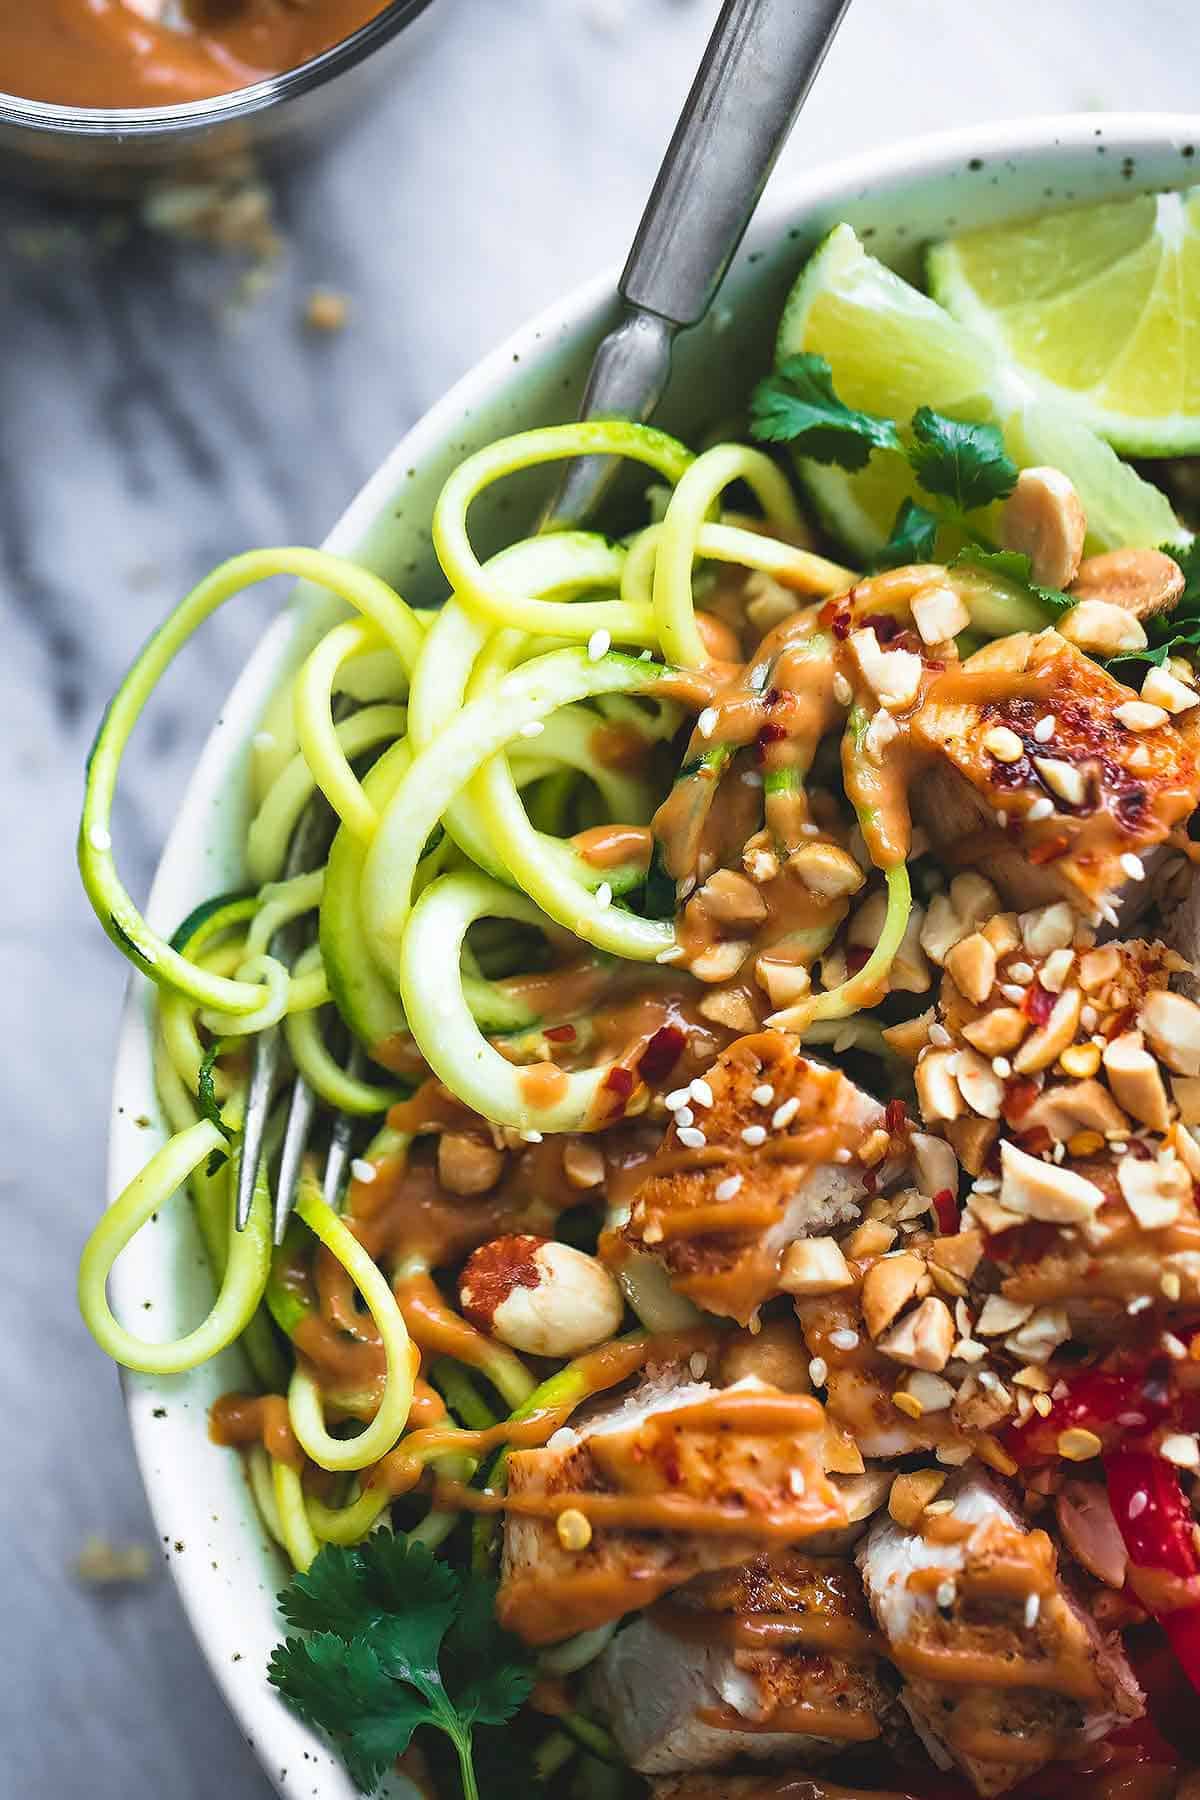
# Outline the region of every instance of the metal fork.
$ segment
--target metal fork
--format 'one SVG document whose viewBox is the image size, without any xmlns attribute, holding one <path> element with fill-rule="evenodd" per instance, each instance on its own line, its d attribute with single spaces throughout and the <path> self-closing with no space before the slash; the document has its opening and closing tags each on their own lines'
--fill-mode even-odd
<svg viewBox="0 0 1200 1800">
<path fill-rule="evenodd" d="M 706 315 L 752 215 L 764 185 L 849 5 L 849 0 L 725 0 L 652 190 L 618 286 L 625 314 L 595 352 L 579 417 L 649 419 L 669 379 L 674 336 Z M 273 1027 L 256 1038 L 245 1117 L 237 1211 L 238 1230 L 246 1225 L 280 1056 L 280 1027 Z M 571 462 L 541 521 L 542 530 L 577 526 L 596 509 L 617 467 L 614 458 L 586 457 Z M 274 1201 L 275 1243 L 283 1240 L 317 1103 L 308 1082 L 295 1077 Z M 315 866 L 316 825 L 329 808 L 318 795 L 297 825 L 287 864 L 289 875 Z M 325 1199 L 335 1205 L 348 1160 L 354 1121 L 338 1114 L 322 1183 Z M 284 961 L 298 954 L 304 934 L 288 925 L 271 942 Z"/>
</svg>

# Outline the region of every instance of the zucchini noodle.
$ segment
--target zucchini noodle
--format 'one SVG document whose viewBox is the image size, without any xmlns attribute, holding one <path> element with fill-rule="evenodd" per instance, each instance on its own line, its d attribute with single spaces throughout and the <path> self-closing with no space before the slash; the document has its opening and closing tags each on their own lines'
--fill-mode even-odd
<svg viewBox="0 0 1200 1800">
<path fill-rule="evenodd" d="M 585 1211 L 578 1242 L 595 1241 L 629 1308 L 649 1333 L 709 1332 L 712 1318 L 676 1288 L 664 1257 L 627 1236 L 636 1213 L 589 1173 L 612 1125 L 652 1134 L 676 1075 L 653 1073 L 658 1050 L 672 1064 L 693 1035 L 722 1046 L 750 1027 L 785 1026 L 817 1042 L 887 1049 L 866 1009 L 883 993 L 912 908 L 906 868 L 886 868 L 887 908 L 872 954 L 840 986 L 773 1011 L 759 953 L 806 972 L 839 936 L 850 901 L 798 911 L 788 900 L 743 944 L 718 916 L 700 947 L 690 923 L 722 870 L 743 899 L 756 856 L 789 883 L 788 860 L 818 828 L 841 848 L 853 820 L 823 829 L 837 798 L 804 792 L 812 770 L 824 771 L 842 723 L 845 786 L 870 845 L 866 706 L 831 701 L 842 641 L 813 601 L 847 593 L 854 572 L 809 550 L 787 476 L 759 449 L 722 443 L 698 456 L 649 427 L 618 422 L 543 428 L 492 445 L 461 463 L 438 498 L 431 533 L 448 591 L 440 610 L 417 614 L 380 577 L 329 553 L 287 548 L 233 558 L 198 585 L 139 655 L 102 722 L 89 768 L 79 852 L 85 887 L 107 932 L 158 988 L 153 1063 L 169 1138 L 96 1226 L 80 1263 L 80 1307 L 98 1342 L 121 1363 L 155 1375 L 183 1373 L 239 1338 L 266 1399 L 229 1417 L 266 1530 L 302 1571 L 325 1544 L 352 1545 L 433 1488 L 413 1537 L 454 1554 L 471 1482 L 504 1492 L 506 1450 L 482 1452 L 498 1404 L 517 1422 L 544 1406 L 569 1412 L 593 1392 L 586 1354 L 569 1362 L 487 1328 L 462 1288 L 460 1317 L 449 1287 L 474 1251 L 510 1233 L 550 1236 L 566 1203 Z M 169 942 L 143 919 L 118 877 L 108 831 L 124 749 L 152 689 L 193 633 L 226 599 L 278 573 L 317 583 L 347 606 L 267 704 L 250 761 L 245 867 L 252 891 L 203 903 Z M 640 462 L 664 488 L 661 517 L 619 542 L 589 530 L 534 535 L 480 557 L 468 529 L 473 501 L 507 476 L 591 453 Z M 151 1214 L 188 1187 L 218 1287 L 208 1318 L 173 1344 L 144 1343 L 112 1314 L 105 1289 L 112 1263 Z M 279 1061 L 248 1229 L 234 1230 L 238 1139 L 254 1038 L 278 1026 Z M 271 1198 L 296 1076 L 316 1102 L 291 1225 L 272 1255 Z M 285 878 L 290 845 L 310 805 L 329 820 L 330 848 L 321 864 Z M 752 630 L 756 573 L 798 597 L 785 634 Z M 350 1170 L 343 1194 L 321 1195 L 318 1157 L 335 1114 Z M 610 1626 L 549 1652 L 546 1669 L 573 1675 L 604 1650 Z M 721 512 L 731 485 L 750 489 L 762 518 Z M 580 1134 L 569 1196 L 563 1135 Z M 473 1538 L 485 1560 L 497 1526 L 479 1520 Z M 706 640 L 739 645 L 746 664 L 707 651 Z M 783 685 L 792 729 L 770 722 Z M 701 563 L 731 572 L 698 585 Z M 904 582 L 885 589 L 904 614 Z"/>
<path fill-rule="evenodd" d="M 305 1368 L 298 1366 L 289 1384 L 288 1403 L 293 1432 L 307 1455 L 322 1468 L 335 1471 L 360 1470 L 377 1461 L 391 1449 L 404 1431 L 412 1401 L 415 1375 L 414 1360 L 408 1332 L 388 1282 L 358 1240 L 327 1205 L 310 1176 L 302 1175 L 296 1198 L 296 1212 L 344 1268 L 360 1292 L 380 1334 L 387 1360 L 387 1379 L 383 1399 L 372 1421 L 357 1437 L 336 1439 L 326 1429 L 319 1386 Z"/>
</svg>

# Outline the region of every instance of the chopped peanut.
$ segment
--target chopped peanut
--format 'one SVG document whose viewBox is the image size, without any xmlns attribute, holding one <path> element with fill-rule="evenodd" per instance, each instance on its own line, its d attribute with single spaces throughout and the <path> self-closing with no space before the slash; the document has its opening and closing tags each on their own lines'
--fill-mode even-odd
<svg viewBox="0 0 1200 1800">
<path fill-rule="evenodd" d="M 954 1149 L 960 1163 L 973 1176 L 981 1175 L 988 1154 L 998 1135 L 998 1123 L 980 1116 L 951 1120 L 946 1126 L 946 1134 Z"/>
<path fill-rule="evenodd" d="M 797 1296 L 808 1297 L 832 1293 L 854 1285 L 854 1277 L 838 1244 L 831 1236 L 796 1240 L 785 1251 L 780 1268 L 779 1285 L 784 1292 Z"/>
<path fill-rule="evenodd" d="M 936 1049 L 926 1053 L 917 1064 L 914 1077 L 918 1100 L 923 1117 L 927 1123 L 954 1120 L 961 1116 L 963 1109 L 962 1095 L 954 1076 L 958 1053 L 943 1049 Z"/>
<path fill-rule="evenodd" d="M 1102 1060 L 1110 1088 L 1120 1105 L 1138 1121 L 1156 1130 L 1165 1130 L 1169 1121 L 1169 1110 L 1165 1086 L 1155 1058 L 1145 1049 L 1141 1032 L 1126 1032 L 1111 1040 L 1102 1052 Z"/>
<path fill-rule="evenodd" d="M 606 1166 L 603 1154 L 594 1144 L 576 1139 L 569 1139 L 563 1148 L 563 1171 L 569 1186 L 576 1189 L 585 1190 L 599 1186 L 605 1179 Z"/>
<path fill-rule="evenodd" d="M 504 1155 L 488 1140 L 472 1133 L 444 1132 L 438 1139 L 437 1160 L 438 1177 L 442 1186 L 450 1192 L 464 1197 L 487 1192 L 498 1181 L 504 1165 Z"/>
<path fill-rule="evenodd" d="M 1102 1204 L 1103 1194 L 1096 1185 L 1063 1166 L 1040 1161 L 1006 1140 L 1001 1146 L 1002 1179 L 999 1203 L 1007 1210 L 1050 1223 L 1079 1224 L 1092 1217 Z"/>
<path fill-rule="evenodd" d="M 903 1317 L 885 1334 L 878 1339 L 878 1348 L 893 1361 L 899 1361 L 913 1368 L 935 1373 L 941 1371 L 949 1360 L 956 1335 L 952 1315 L 944 1300 L 931 1295 Z"/>
<path fill-rule="evenodd" d="M 995 982 L 996 966 L 996 952 L 982 932 L 975 932 L 957 942 L 946 955 L 945 968 L 963 995 L 975 1004 L 984 1004 Z"/>
<path fill-rule="evenodd" d="M 962 1026 L 962 1035 L 969 1044 L 986 1056 L 1006 1054 L 1020 1044 L 1029 1026 L 1029 1020 L 1019 1008 L 999 1006 Z"/>
<path fill-rule="evenodd" d="M 884 1257 L 869 1268 L 863 1280 L 862 1293 L 863 1316 L 871 1336 L 876 1339 L 884 1332 L 911 1301 L 923 1298 L 930 1293 L 931 1282 L 922 1260 L 909 1251 Z"/>
<path fill-rule="evenodd" d="M 827 897 L 840 898 L 856 892 L 864 885 L 865 876 L 855 858 L 835 844 L 822 841 L 809 841 L 799 847 L 788 859 L 788 867 L 811 892 Z"/>
<path fill-rule="evenodd" d="M 1200 1007 L 1183 995 L 1167 990 L 1154 990 L 1147 995 L 1142 1005 L 1139 1023 L 1153 1049 L 1174 1073 L 1186 1076 L 1200 1076 Z"/>
<path fill-rule="evenodd" d="M 955 1074 L 960 1092 L 972 1111 L 987 1119 L 994 1120 L 1000 1117 L 1005 1095 L 1004 1081 L 996 1074 L 990 1062 L 973 1050 L 965 1049 L 958 1052 Z"/>
<path fill-rule="evenodd" d="M 845 1253 L 856 1259 L 866 1259 L 884 1256 L 894 1243 L 897 1236 L 897 1230 L 880 1219 L 867 1219 L 857 1226 L 845 1243 Z"/>
<path fill-rule="evenodd" d="M 811 973 L 803 964 L 782 960 L 764 952 L 757 957 L 755 965 L 755 979 L 766 992 L 773 1008 L 777 1010 L 792 1006 L 811 993 Z"/>
<path fill-rule="evenodd" d="M 1171 1082 L 1172 1095 L 1178 1109 L 1181 1123 L 1186 1126 L 1200 1124 L 1200 1077 L 1188 1077 L 1174 1076 Z"/>
<path fill-rule="evenodd" d="M 767 917 L 766 904 L 754 883 L 745 876 L 729 869 L 719 869 L 706 880 L 691 905 L 701 903 L 708 916 L 722 926 L 755 926 Z"/>
<path fill-rule="evenodd" d="M 935 1500 L 947 1478 L 946 1472 L 941 1470 L 923 1469 L 900 1474 L 895 1477 L 889 1495 L 888 1508 L 892 1518 L 905 1529 L 915 1529 L 929 1503 Z"/>
<path fill-rule="evenodd" d="M 1074 485 L 1062 471 L 1051 467 L 1033 467 L 1022 470 L 1012 492 L 1004 504 L 1001 520 L 1001 540 L 1004 547 L 1029 556 L 1033 581 L 1041 585 L 1064 590 L 1074 580 L 1080 566 L 1087 527 L 1086 516 Z"/>
<path fill-rule="evenodd" d="M 995 916 L 983 926 L 983 934 L 991 945 L 998 959 L 1017 949 L 1020 942 L 1018 919 L 1015 912 L 1007 912 Z"/>
<path fill-rule="evenodd" d="M 1084 1044 L 1072 1045 L 1063 1051 L 1060 1058 L 1060 1066 L 1065 1073 L 1075 1078 L 1088 1078 L 1094 1076 L 1099 1069 L 1101 1059 L 1099 1047 L 1090 1041 Z"/>
<path fill-rule="evenodd" d="M 1182 569 L 1173 558 L 1159 550 L 1147 548 L 1122 548 L 1087 558 L 1081 563 L 1069 592 L 1081 601 L 1100 600 L 1119 607 L 1140 621 L 1171 609 L 1182 595 L 1185 583 Z"/>
</svg>

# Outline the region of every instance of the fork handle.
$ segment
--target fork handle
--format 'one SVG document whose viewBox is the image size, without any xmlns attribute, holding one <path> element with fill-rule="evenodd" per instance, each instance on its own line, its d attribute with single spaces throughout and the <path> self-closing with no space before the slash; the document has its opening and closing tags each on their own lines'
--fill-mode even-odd
<svg viewBox="0 0 1200 1800">
<path fill-rule="evenodd" d="M 681 328 L 694 324 L 704 316 L 736 250 L 779 153 L 845 13 L 850 0 L 725 0 L 651 193 L 618 287 L 623 299 Z"/>
</svg>

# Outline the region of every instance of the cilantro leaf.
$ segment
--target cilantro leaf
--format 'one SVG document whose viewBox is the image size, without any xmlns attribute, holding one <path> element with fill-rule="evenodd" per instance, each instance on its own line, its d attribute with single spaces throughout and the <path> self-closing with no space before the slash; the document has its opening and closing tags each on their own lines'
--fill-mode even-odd
<svg viewBox="0 0 1200 1800">
<path fill-rule="evenodd" d="M 751 433 L 761 441 L 791 444 L 800 454 L 853 471 L 863 469 L 874 449 L 900 450 L 903 446 L 893 421 L 850 408 L 835 395 L 829 361 L 809 351 L 785 360 L 776 372 L 759 383 L 751 397 Z"/>
<path fill-rule="evenodd" d="M 937 533 L 941 522 L 937 515 L 922 506 L 911 498 L 906 498 L 899 508 L 888 540 L 875 558 L 876 569 L 890 569 L 914 563 L 924 563 L 933 560 Z"/>
<path fill-rule="evenodd" d="M 364 1792 L 372 1792 L 395 1759 L 406 1751 L 416 1727 L 428 1720 L 428 1705 L 422 1696 L 405 1690 L 389 1678 L 369 1644 L 348 1643 L 334 1633 L 324 1633 L 306 1640 L 291 1638 L 275 1649 L 268 1668 L 268 1678 L 301 1717 L 324 1730 L 337 1744 L 355 1783 Z"/>
<path fill-rule="evenodd" d="M 472 1726 L 504 1724 L 520 1708 L 534 1680 L 517 1643 L 495 1621 L 493 1584 L 481 1578 L 457 1572 L 418 1541 L 379 1531 L 351 1549 L 325 1545 L 307 1572 L 297 1576 L 279 1598 L 288 1622 L 315 1635 L 276 1646 L 268 1676 L 291 1707 L 334 1739 L 357 1785 L 370 1793 L 421 1725 L 441 1731 L 454 1745 L 466 1800 L 479 1800 L 472 1756 Z"/>
<path fill-rule="evenodd" d="M 912 420 L 913 442 L 907 454 L 920 485 L 929 493 L 948 499 L 957 512 L 968 512 L 1007 496 L 1016 484 L 1018 469 L 1005 452 L 1001 432 L 994 425 L 963 423 L 940 414 L 925 405 L 916 410 Z"/>
<path fill-rule="evenodd" d="M 971 567 L 985 573 L 993 573 L 1023 588 L 1044 606 L 1048 620 L 1070 610 L 1077 602 L 1074 597 L 1060 590 L 1041 586 L 1032 580 L 1030 557 L 1024 553 L 1002 550 L 988 550 L 976 545 L 967 545 L 962 548 L 954 558 L 953 566 Z"/>
<path fill-rule="evenodd" d="M 1184 591 L 1171 617 L 1176 617 L 1183 613 L 1189 617 L 1200 604 L 1200 538 L 1196 538 L 1187 544 L 1165 544 L 1158 547 L 1178 564 L 1185 577 Z"/>
</svg>

